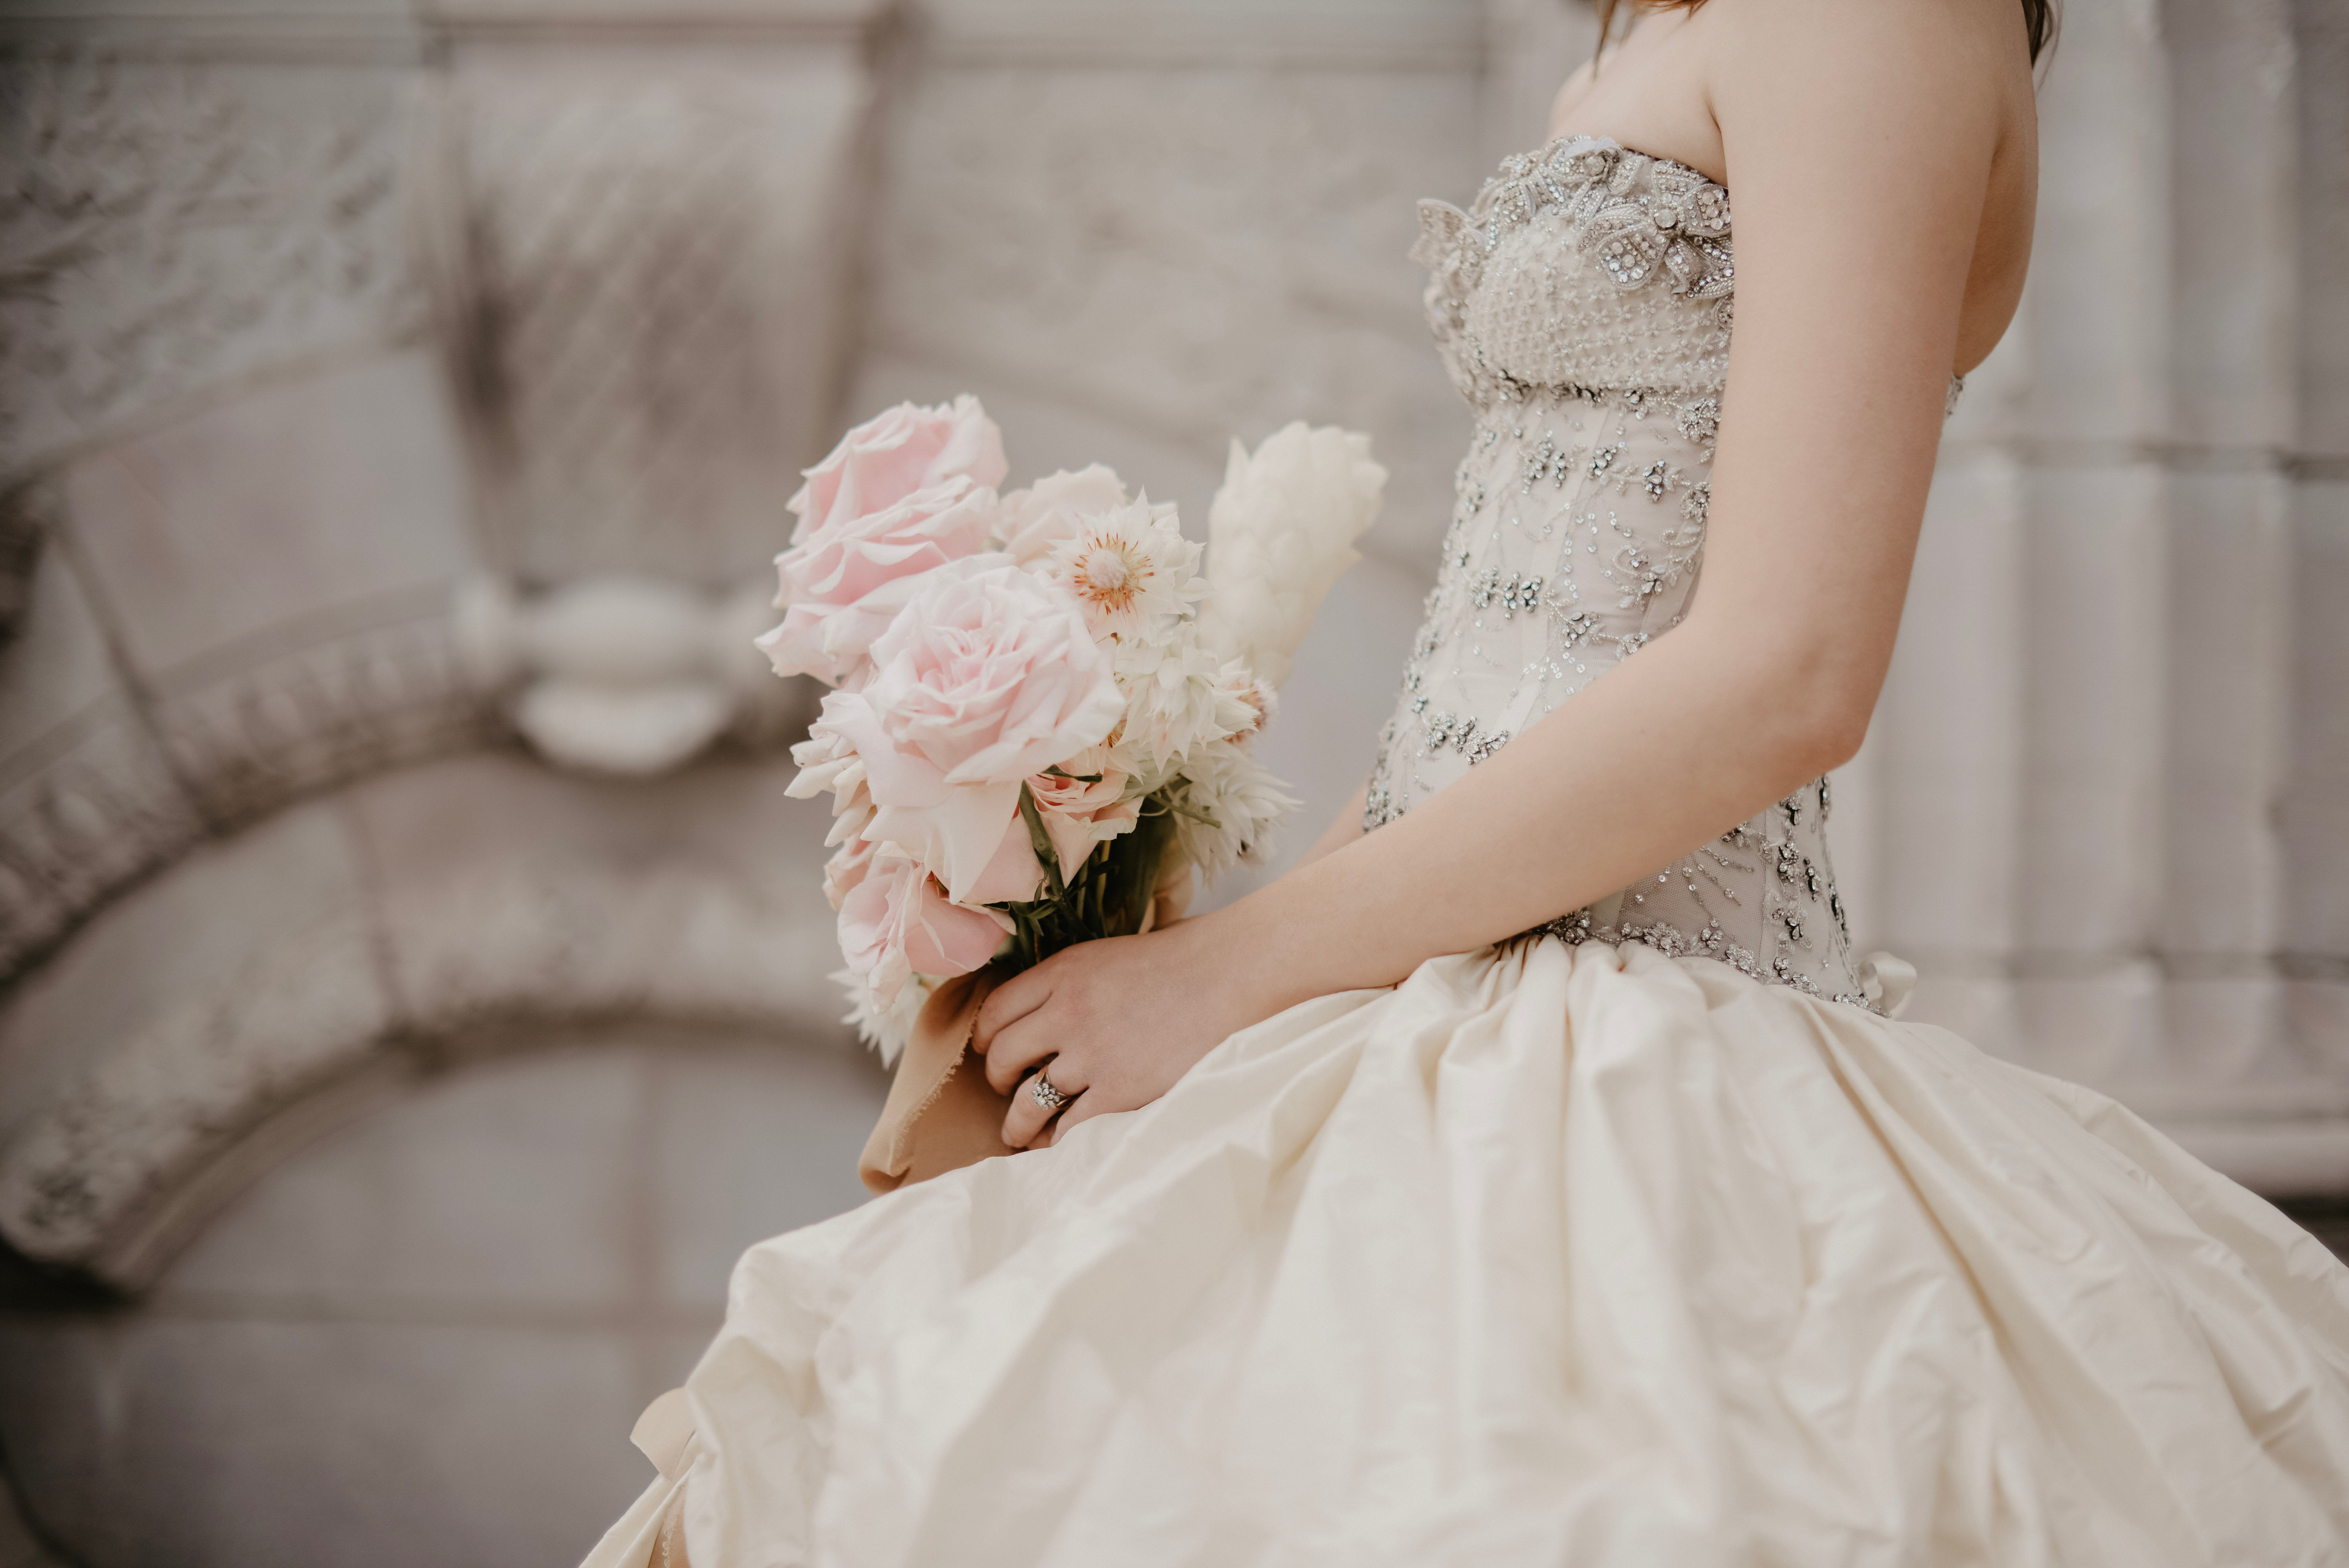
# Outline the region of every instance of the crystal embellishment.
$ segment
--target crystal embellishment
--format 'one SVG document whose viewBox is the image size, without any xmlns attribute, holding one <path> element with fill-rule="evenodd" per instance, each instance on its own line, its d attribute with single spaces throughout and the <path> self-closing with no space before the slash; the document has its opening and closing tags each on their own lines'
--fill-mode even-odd
<svg viewBox="0 0 2349 1568">
<path fill-rule="evenodd" d="M 1448 369 L 1477 416 L 1433 589 L 1365 796 L 1365 828 L 1392 821 L 1496 754 L 1512 738 L 1682 620 L 1701 576 L 1733 310 L 1733 233 L 1728 192 L 1693 170 L 1586 138 L 1507 159 L 1468 211 L 1423 202 L 1417 258 L 1431 270 L 1426 315 Z M 1796 791 L 1674 863 L 1588 908 L 1563 913 L 1526 937 L 1645 944 L 1673 957 L 1703 958 L 1823 1000 L 1866 1006 L 1825 834 L 1829 795 L 1824 779 Z"/>
</svg>

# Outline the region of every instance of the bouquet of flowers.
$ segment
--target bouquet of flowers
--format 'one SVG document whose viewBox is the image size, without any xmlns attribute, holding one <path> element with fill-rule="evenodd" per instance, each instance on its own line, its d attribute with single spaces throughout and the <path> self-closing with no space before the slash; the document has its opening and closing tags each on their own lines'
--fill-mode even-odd
<svg viewBox="0 0 2349 1568">
<path fill-rule="evenodd" d="M 903 404 L 851 430 L 788 504 L 800 520 L 778 564 L 782 622 L 757 640 L 781 675 L 811 674 L 833 687 L 795 757 L 794 796 L 833 795 L 826 889 L 837 914 L 854 1025 L 893 1060 L 935 986 L 993 962 L 1022 967 L 1081 941 L 1143 931 L 1181 911 L 1195 879 L 1264 855 L 1277 818 L 1294 802 L 1250 753 L 1310 620 L 1376 513 L 1385 478 L 1363 435 L 1292 424 L 1248 455 L 1237 441 L 1209 518 L 1207 553 L 1182 535 L 1173 506 L 1154 505 L 1100 464 L 999 494 L 1009 469 L 999 429 L 967 395 L 934 409 Z"/>
</svg>

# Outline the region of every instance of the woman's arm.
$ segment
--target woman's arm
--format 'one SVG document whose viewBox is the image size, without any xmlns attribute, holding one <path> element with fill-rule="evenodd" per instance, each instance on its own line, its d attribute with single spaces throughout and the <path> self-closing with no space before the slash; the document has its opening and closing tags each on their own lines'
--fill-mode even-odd
<svg viewBox="0 0 2349 1568">
<path fill-rule="evenodd" d="M 1712 0 L 1706 86 L 1724 141 L 1736 213 L 1737 313 L 1701 587 L 1687 618 L 1403 818 L 1325 853 L 1236 904 L 1153 935 L 1082 944 L 1004 984 L 985 1005 L 976 1037 L 992 1082 L 1006 1090 L 1049 1057 L 1054 1086 L 1075 1097 L 1061 1123 L 1148 1103 L 1226 1035 L 1314 995 L 1397 982 L 1428 956 L 1475 949 L 1598 899 L 1667 865 L 1849 757 L 1858 745 L 1889 662 L 1938 442 L 1963 298 L 2020 37 L 2007 0 Z M 1005 1129 L 1015 1145 L 1037 1135 L 1045 1114 L 1020 1096 Z"/>
<path fill-rule="evenodd" d="M 1360 786 L 1325 831 L 1291 870 L 1290 873 L 1314 863 L 1362 837 L 1364 832 L 1363 820 L 1369 785 Z"/>
</svg>

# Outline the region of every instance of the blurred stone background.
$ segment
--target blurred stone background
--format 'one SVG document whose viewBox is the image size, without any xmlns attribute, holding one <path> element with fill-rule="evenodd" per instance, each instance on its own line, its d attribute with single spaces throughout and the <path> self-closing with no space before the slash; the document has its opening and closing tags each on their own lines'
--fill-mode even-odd
<svg viewBox="0 0 2349 1568">
<path fill-rule="evenodd" d="M 1416 616 L 1467 419 L 1429 352 L 1408 262 L 1415 196 L 1468 197 L 1498 155 L 1538 142 L 1550 92 L 1589 47 L 1588 11 L 1563 0 L 6 0 L 0 4 L 0 1565 L 559 1564 L 575 1560 L 648 1473 L 625 1434 L 712 1329 L 740 1246 L 848 1205 L 880 1075 L 837 1026 L 817 810 L 781 796 L 808 698 L 749 655 L 798 468 L 883 404 L 975 391 L 1005 427 L 1017 479 L 1102 459 L 1200 521 L 1226 443 L 1299 417 L 1370 429 L 1395 476 L 1370 555 L 1326 608 L 1268 745 L 1308 798 L 1301 845 L 1360 780 Z M 1951 424 L 1900 655 L 1868 748 L 1838 780 L 1836 851 L 1862 937 L 1924 967 L 1917 1011 L 2013 1057 L 2108 1088 L 2322 1226 L 2349 1187 L 2349 15 L 2333 0 L 2074 0 L 2047 84 L 2041 242 L 2024 313 Z"/>
</svg>

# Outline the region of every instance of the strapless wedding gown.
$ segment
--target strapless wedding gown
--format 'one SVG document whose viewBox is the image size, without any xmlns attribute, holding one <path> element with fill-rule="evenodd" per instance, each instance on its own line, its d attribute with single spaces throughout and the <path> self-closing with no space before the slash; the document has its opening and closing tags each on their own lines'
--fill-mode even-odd
<svg viewBox="0 0 2349 1568">
<path fill-rule="evenodd" d="M 1619 893 L 1495 948 L 1429 961 L 1397 987 L 1320 997 L 1227 1039 L 1154 1106 L 1079 1126 L 1059 1147 L 982 1162 L 750 1249 L 734 1274 L 726 1325 L 689 1380 L 658 1478 L 589 1559 L 595 1568 L 638 1568 L 665 1530 L 697 1568 L 1245 1564 L 2308 1565 L 2349 1563 L 2349 1274 L 2308 1235 L 2105 1098 L 1991 1058 L 1943 1029 L 1893 1021 L 1898 967 L 1855 963 L 1827 857 L 1824 781 Z M 1691 170 L 1585 139 L 1508 160 L 1470 211 L 1422 207 L 1430 317 L 1450 370 L 1478 414 L 1436 583 L 1368 793 L 1371 829 L 1413 809 L 1682 616 L 1698 583 L 1735 277 L 1727 193 Z"/>
</svg>

